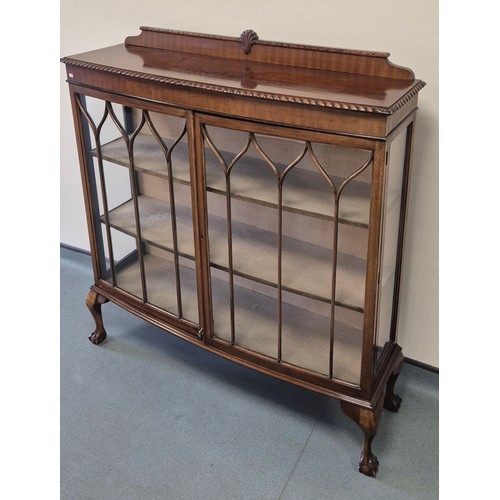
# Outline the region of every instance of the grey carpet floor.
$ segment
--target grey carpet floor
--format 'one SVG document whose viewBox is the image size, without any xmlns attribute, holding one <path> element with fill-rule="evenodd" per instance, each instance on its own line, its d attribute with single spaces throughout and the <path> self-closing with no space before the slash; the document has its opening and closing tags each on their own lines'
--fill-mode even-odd
<svg viewBox="0 0 500 500">
<path fill-rule="evenodd" d="M 85 297 L 92 280 L 90 257 L 61 248 L 61 496 L 63 500 L 86 499 L 98 500 L 197 499 L 211 500 L 256 499 L 294 499 L 307 500 L 336 499 L 438 499 L 438 375 L 405 363 L 396 390 L 404 399 L 399 413 L 384 412 L 373 447 L 380 461 L 379 473 L 374 480 L 357 472 L 357 462 L 361 448 L 362 434 L 358 427 L 343 414 L 337 401 L 246 369 L 167 334 L 109 303 L 102 307 L 108 338 L 101 346 L 93 346 L 86 338 L 95 325 L 85 306 Z"/>
</svg>

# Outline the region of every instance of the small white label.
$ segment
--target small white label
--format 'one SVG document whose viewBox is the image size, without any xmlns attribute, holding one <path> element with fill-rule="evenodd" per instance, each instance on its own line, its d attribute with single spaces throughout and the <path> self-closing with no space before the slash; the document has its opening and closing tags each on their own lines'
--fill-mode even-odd
<svg viewBox="0 0 500 500">
<path fill-rule="evenodd" d="M 69 78 L 73 78 L 73 74 L 72 73 L 68 73 Z"/>
</svg>

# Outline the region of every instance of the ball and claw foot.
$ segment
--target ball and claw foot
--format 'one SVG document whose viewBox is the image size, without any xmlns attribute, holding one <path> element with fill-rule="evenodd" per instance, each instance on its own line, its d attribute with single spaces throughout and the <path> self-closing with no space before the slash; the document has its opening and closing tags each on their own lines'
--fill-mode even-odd
<svg viewBox="0 0 500 500">
<path fill-rule="evenodd" d="M 345 414 L 355 422 L 360 427 L 363 432 L 364 439 L 358 469 L 363 474 L 370 477 L 375 477 L 378 471 L 379 461 L 372 451 L 372 442 L 377 432 L 378 422 L 382 407 L 382 398 L 373 410 L 362 408 L 341 400 L 341 407 Z"/>
<path fill-rule="evenodd" d="M 367 457 L 361 456 L 359 464 L 358 470 L 365 475 L 371 477 L 376 477 L 378 470 L 379 462 L 376 456 L 372 454 L 371 456 Z"/>
<path fill-rule="evenodd" d="M 97 345 L 103 342 L 107 336 L 103 324 L 101 310 L 101 305 L 109 301 L 108 299 L 91 289 L 88 294 L 86 301 L 86 304 L 91 314 L 94 319 L 96 324 L 96 328 L 89 337 L 89 339 L 92 343 Z"/>
<path fill-rule="evenodd" d="M 102 332 L 101 332 L 96 329 L 91 334 L 88 338 L 93 344 L 97 345 L 103 342 L 105 339 L 107 335 L 104 329 Z"/>
<path fill-rule="evenodd" d="M 371 477 L 376 477 L 379 466 L 379 462 L 376 456 L 372 452 L 372 441 L 376 435 L 379 422 L 382 411 L 382 407 L 390 411 L 397 412 L 400 407 L 402 399 L 394 393 L 394 387 L 404 360 L 400 347 L 396 346 L 398 350 L 395 355 L 397 356 L 394 362 L 392 371 L 386 383 L 385 391 L 371 409 L 358 406 L 352 403 L 345 401 L 341 401 L 341 407 L 344 413 L 356 423 L 362 429 L 364 438 L 362 450 L 359 463 L 358 470 L 365 475 Z"/>
</svg>

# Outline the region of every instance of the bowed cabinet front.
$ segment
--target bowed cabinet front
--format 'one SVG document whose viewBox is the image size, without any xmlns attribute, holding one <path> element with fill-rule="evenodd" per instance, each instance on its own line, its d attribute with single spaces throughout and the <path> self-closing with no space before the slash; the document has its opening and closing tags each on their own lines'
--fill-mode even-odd
<svg viewBox="0 0 500 500">
<path fill-rule="evenodd" d="M 390 72 L 386 56 L 263 42 L 244 33 L 239 39 L 144 28 L 140 36 L 127 39 L 126 44 L 63 59 L 67 67 L 79 151 L 95 279 L 86 301 L 97 325 L 89 340 L 98 345 L 106 338 L 100 306 L 110 300 L 139 317 L 208 350 L 262 372 L 339 399 L 345 412 L 365 433 L 359 471 L 375 476 L 379 463 L 371 449 L 382 408 L 397 412 L 401 400 L 392 390 L 404 358 L 396 340 L 404 229 L 417 91 L 424 85 L 407 70 L 394 66 L 395 77 L 360 73 L 366 64 L 349 62 L 353 58 L 375 59 L 367 73 Z M 357 103 L 336 105 L 334 98 L 350 81 Z M 298 53 L 308 55 L 306 67 L 292 65 Z M 377 98 L 388 106 L 359 104 Z"/>
</svg>

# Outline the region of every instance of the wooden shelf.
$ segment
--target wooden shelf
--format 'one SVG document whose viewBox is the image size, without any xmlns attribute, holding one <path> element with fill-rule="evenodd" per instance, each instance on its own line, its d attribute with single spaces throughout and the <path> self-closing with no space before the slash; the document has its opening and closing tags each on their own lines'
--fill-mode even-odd
<svg viewBox="0 0 500 500">
<path fill-rule="evenodd" d="M 307 296 L 328 303 L 331 297 L 332 251 L 289 237 L 283 236 L 282 273 L 283 278 L 282 285 L 283 290 Z M 233 221 L 232 227 L 233 249 L 233 268 L 236 275 L 277 287 L 278 242 L 276 233 L 259 229 L 254 226 Z M 363 312 L 366 261 L 347 254 L 339 253 L 337 265 L 337 282 L 336 305 Z M 142 238 L 145 242 L 171 252 L 173 247 L 170 212 L 167 203 L 142 195 L 138 199 Z M 225 219 L 209 214 L 209 236 L 211 265 L 219 269 L 228 270 L 227 228 Z M 179 254 L 194 260 L 194 252 L 191 211 L 179 205 L 176 209 Z M 136 229 L 133 203 L 131 200 L 114 209 L 109 214 L 110 225 L 116 229 L 135 237 Z"/>
<path fill-rule="evenodd" d="M 170 211 L 169 205 L 165 202 L 143 195 L 139 195 L 138 202 L 142 241 L 172 253 L 174 248 L 173 242 Z M 194 260 L 194 242 L 191 210 L 183 206 L 176 206 L 177 234 L 177 240 L 179 255 Z M 137 234 L 133 201 L 129 200 L 109 212 L 109 218 L 110 226 L 135 238 Z M 104 215 L 100 219 L 105 222 Z"/>
<path fill-rule="evenodd" d="M 333 199 L 330 191 L 325 190 L 325 183 L 316 172 L 296 168 L 293 175 L 285 180 L 283 195 L 283 210 L 331 220 Z M 231 189 L 233 198 L 277 208 L 277 188 L 275 182 L 271 183 L 254 167 L 255 159 L 249 156 L 240 159 L 236 168 L 231 175 Z M 353 180 L 342 194 L 339 210 L 339 222 L 365 228 L 368 227 L 370 196 L 370 184 Z M 137 171 L 167 178 L 167 168 L 164 155 L 155 138 L 147 133 L 141 133 L 136 136 L 134 147 L 134 166 Z M 190 183 L 189 164 L 187 145 L 183 142 L 179 142 L 174 149 L 172 162 L 173 180 L 185 184 Z M 122 137 L 102 146 L 102 159 L 129 168 L 128 152 Z M 225 195 L 225 181 L 221 173 L 207 162 L 206 175 L 206 189 L 210 192 Z M 343 179 L 331 177 L 338 187 Z M 91 152 L 96 157 L 96 149 Z"/>
<path fill-rule="evenodd" d="M 139 133 L 136 138 L 134 144 L 134 166 L 137 171 L 146 173 L 164 178 L 168 178 L 167 171 L 167 165 L 164 154 L 157 141 L 152 135 L 145 133 Z M 186 143 L 181 141 L 175 147 L 173 151 L 173 159 L 172 164 L 174 181 L 189 184 L 190 180 L 188 151 Z M 121 137 L 105 144 L 101 147 L 102 159 L 128 168 L 130 166 L 128 152 L 124 141 Z M 95 148 L 91 153 L 97 157 L 97 152 Z"/>
<path fill-rule="evenodd" d="M 283 303 L 282 345 L 283 361 L 327 376 L 329 367 L 329 319 L 301 308 Z M 277 358 L 278 334 L 276 316 L 277 306 L 276 299 L 240 286 L 235 286 L 235 295 L 237 302 L 235 313 L 236 322 L 244 322 L 245 328 L 239 328 L 234 343 L 243 348 L 258 352 L 273 358 Z M 359 383 L 361 356 L 362 332 L 343 323 L 335 322 L 334 362 L 334 377 L 352 383 Z M 148 302 L 168 311 L 176 311 L 176 295 L 174 286 L 170 286 L 174 263 L 147 253 L 144 257 Z M 230 315 L 229 304 L 224 293 L 212 293 L 213 308 L 216 312 L 215 323 L 215 333 L 217 338 L 226 340 L 231 336 L 227 330 Z M 183 300 L 184 316 L 188 318 L 197 317 L 196 278 L 194 269 L 183 267 L 183 272 L 188 278 L 181 289 Z M 117 274 L 117 286 L 141 298 L 141 285 L 139 265 L 136 260 Z M 212 286 L 214 290 L 227 290 L 228 283 L 218 278 L 212 278 Z"/>
<path fill-rule="evenodd" d="M 174 278 L 175 274 L 174 262 L 148 254 L 144 254 L 144 264 L 146 280 L 147 299 L 149 303 L 174 314 L 178 313 L 177 298 Z M 195 323 L 198 323 L 198 302 L 195 269 L 185 266 L 181 266 L 181 292 L 183 313 L 182 317 Z M 117 286 L 142 299 L 142 288 L 139 262 L 136 260 L 116 273 Z"/>
<path fill-rule="evenodd" d="M 290 364 L 328 376 L 329 368 L 329 345 L 330 317 L 315 313 L 300 307 L 282 301 L 282 362 Z M 278 351 L 277 298 L 235 283 L 234 287 L 235 307 L 235 345 L 277 359 Z M 359 383 L 362 343 L 362 331 L 336 320 L 334 327 L 334 345 L 333 374 L 335 378 L 354 383 Z M 230 310 L 227 298 L 229 286 L 227 280 L 211 276 L 212 291 L 212 304 L 214 312 L 214 331 L 217 338 L 229 343 L 231 338 L 230 327 Z"/>
<path fill-rule="evenodd" d="M 297 166 L 285 179 L 283 185 L 283 210 L 296 213 L 332 220 L 334 199 L 332 193 L 318 172 L 304 169 Z M 275 180 L 269 175 L 262 175 L 262 168 L 256 168 L 255 158 L 248 156 L 244 156 L 238 162 L 230 174 L 232 198 L 257 203 L 277 209 L 278 189 Z M 351 181 L 341 195 L 339 209 L 339 222 L 364 228 L 368 228 L 370 197 L 370 184 L 365 182 Z M 213 192 L 225 195 L 226 186 L 221 166 L 213 164 L 215 160 L 206 162 L 207 191 Z M 333 176 L 332 180 L 337 187 L 342 183 L 343 179 Z M 271 173 L 269 169 L 265 168 L 265 174 Z M 263 163 L 262 159 L 258 159 L 259 163 Z M 285 166 L 280 169 L 284 170 Z"/>
</svg>

